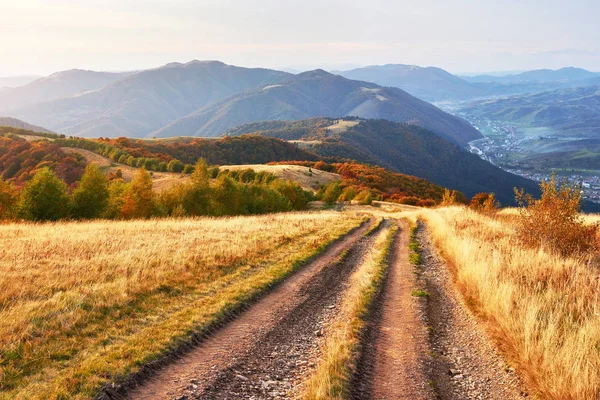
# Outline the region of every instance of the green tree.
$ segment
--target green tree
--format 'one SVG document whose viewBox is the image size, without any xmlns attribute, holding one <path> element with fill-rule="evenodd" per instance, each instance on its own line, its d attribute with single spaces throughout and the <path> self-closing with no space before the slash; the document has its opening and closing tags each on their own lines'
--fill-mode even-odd
<svg viewBox="0 0 600 400">
<path fill-rule="evenodd" d="M 35 221 L 55 221 L 67 217 L 69 212 L 69 199 L 66 184 L 61 180 L 48 168 L 41 168 L 25 186 L 21 194 L 21 199 L 19 205 L 19 215 L 23 218 Z"/>
<path fill-rule="evenodd" d="M 72 212 L 74 217 L 86 219 L 98 218 L 104 213 L 108 204 L 109 193 L 107 180 L 96 164 L 88 164 L 77 188 L 74 190 L 72 198 Z"/>
<path fill-rule="evenodd" d="M 323 196 L 322 200 L 324 201 L 328 204 L 333 204 L 337 201 L 340 196 L 342 192 L 339 181 L 331 181 L 327 186 L 323 194 Z"/>
<path fill-rule="evenodd" d="M 131 190 L 129 202 L 133 202 L 132 216 L 138 218 L 148 218 L 152 215 L 154 207 L 154 198 L 152 189 L 153 183 L 151 175 L 145 168 L 141 168 L 133 178 L 131 184 Z"/>
<path fill-rule="evenodd" d="M 172 159 L 168 164 L 167 168 L 169 172 L 173 172 L 178 173 L 182 172 L 184 169 L 184 164 L 180 161 L 176 159 Z"/>
</svg>

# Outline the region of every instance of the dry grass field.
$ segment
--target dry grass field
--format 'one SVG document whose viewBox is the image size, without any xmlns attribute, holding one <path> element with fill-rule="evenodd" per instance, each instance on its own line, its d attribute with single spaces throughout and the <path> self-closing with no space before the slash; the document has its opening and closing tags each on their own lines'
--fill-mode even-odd
<svg viewBox="0 0 600 400">
<path fill-rule="evenodd" d="M 133 372 L 199 330 L 215 322 L 289 273 L 332 241 L 360 223 L 363 217 L 354 213 L 319 212 L 315 213 L 293 213 L 251 217 L 132 221 L 101 221 L 81 223 L 30 224 L 16 223 L 0 225 L 0 399 L 30 399 L 89 398 L 105 383 Z"/>
<path fill-rule="evenodd" d="M 452 266 L 456 283 L 470 306 L 483 321 L 528 385 L 540 399 L 600 399 L 600 275 L 596 261 L 589 258 L 562 258 L 540 249 L 526 249 L 519 245 L 511 219 L 513 212 L 502 212 L 503 218 L 495 219 L 477 214 L 462 207 L 419 211 L 418 215 L 427 223 L 436 244 Z M 599 217 L 588 217 L 595 221 Z"/>
</svg>

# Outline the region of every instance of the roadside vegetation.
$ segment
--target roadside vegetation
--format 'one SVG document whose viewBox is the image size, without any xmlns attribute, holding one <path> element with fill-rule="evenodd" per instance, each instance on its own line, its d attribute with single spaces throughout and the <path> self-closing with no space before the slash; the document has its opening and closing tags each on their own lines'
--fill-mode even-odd
<svg viewBox="0 0 600 400">
<path fill-rule="evenodd" d="M 466 209 L 462 205 L 418 212 L 429 228 L 436 245 L 451 265 L 457 284 L 468 304 L 486 323 L 487 328 L 526 382 L 535 397 L 554 399 L 595 399 L 600 397 L 600 359 L 597 354 L 600 343 L 600 310 L 598 300 L 600 289 L 600 273 L 598 267 L 597 227 L 593 218 L 584 218 L 579 213 L 580 190 L 563 185 L 558 185 L 553 181 L 542 184 L 542 196 L 537 200 L 519 191 L 517 195 L 525 208 L 509 212 L 501 212 L 497 218 L 491 207 Z M 492 203 L 488 196 L 482 203 Z"/>
<path fill-rule="evenodd" d="M 0 399 L 90 398 L 104 384 L 124 377 L 190 339 L 191 335 L 216 323 L 290 273 L 319 252 L 328 244 L 363 221 L 363 217 L 348 213 L 322 212 L 318 213 L 292 213 L 253 217 L 119 221 L 68 222 L 43 224 L 13 223 L 0 226 Z"/>
<path fill-rule="evenodd" d="M 297 183 L 281 180 L 266 172 L 256 173 L 250 169 L 238 171 L 221 171 L 215 167 L 211 168 L 201 159 L 196 165 L 188 181 L 174 185 L 158 193 L 153 190 L 153 182 L 151 174 L 143 168 L 139 169 L 130 182 L 125 182 L 119 174 L 106 177 L 95 164 L 88 164 L 79 182 L 71 189 L 47 167 L 42 168 L 20 189 L 11 183 L 0 180 L 0 220 L 21 219 L 32 221 L 54 221 L 68 218 L 77 219 L 125 219 L 159 217 L 214 216 L 242 215 L 301 210 L 306 209 L 308 203 L 313 197 L 312 193 L 304 191 Z"/>
<path fill-rule="evenodd" d="M 385 277 L 390 249 L 398 228 L 394 225 L 380 232 L 376 238 L 373 248 L 368 252 L 364 262 L 350 277 L 349 286 L 345 293 L 338 313 L 327 333 L 326 339 L 321 351 L 321 357 L 313 374 L 307 379 L 303 396 L 306 399 L 341 399 L 348 398 L 349 392 L 349 383 L 357 360 L 360 335 L 366 325 L 366 317 L 379 290 Z"/>
</svg>

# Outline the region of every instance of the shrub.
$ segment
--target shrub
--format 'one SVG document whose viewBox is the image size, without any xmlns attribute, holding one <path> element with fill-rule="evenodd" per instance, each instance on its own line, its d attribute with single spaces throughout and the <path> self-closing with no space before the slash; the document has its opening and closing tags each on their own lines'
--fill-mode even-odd
<svg viewBox="0 0 600 400">
<path fill-rule="evenodd" d="M 25 186 L 21 194 L 21 199 L 19 205 L 19 214 L 22 218 L 35 221 L 55 221 L 67 217 L 69 210 L 69 201 L 66 184 L 61 180 L 48 168 L 41 168 Z"/>
<path fill-rule="evenodd" d="M 582 198 L 581 189 L 577 186 L 570 186 L 565 180 L 558 186 L 554 173 L 550 181 L 543 181 L 540 185 L 542 194 L 540 199 L 535 199 L 530 195 L 515 189 L 516 199 L 521 207 L 517 227 L 517 236 L 525 246 L 533 248 L 543 246 L 564 256 L 579 255 L 598 251 L 597 231 L 598 225 L 586 225 L 580 213 L 580 202 Z"/>
<path fill-rule="evenodd" d="M 178 173 L 183 172 L 185 166 L 184 165 L 181 161 L 174 159 L 169 162 L 167 168 L 169 172 L 173 172 Z"/>
<path fill-rule="evenodd" d="M 354 201 L 355 201 L 362 205 L 368 205 L 372 204 L 373 198 L 373 197 L 370 190 L 368 189 L 363 189 L 354 197 Z"/>
<path fill-rule="evenodd" d="M 464 195 L 460 192 L 455 190 L 444 189 L 440 206 L 449 206 L 461 204 L 466 204 L 467 200 Z"/>
<path fill-rule="evenodd" d="M 337 201 L 340 196 L 342 192 L 339 181 L 331 181 L 326 187 L 323 193 L 323 195 L 322 200 L 328 204 L 333 204 Z"/>
<path fill-rule="evenodd" d="M 495 213 L 500 207 L 500 203 L 496 199 L 494 193 L 479 193 L 473 196 L 469 205 L 470 208 L 476 211 L 484 214 L 491 215 Z"/>
<path fill-rule="evenodd" d="M 339 201 L 350 201 L 354 199 L 356 195 L 355 189 L 353 187 L 349 186 L 345 188 L 344 188 L 339 198 Z"/>
</svg>

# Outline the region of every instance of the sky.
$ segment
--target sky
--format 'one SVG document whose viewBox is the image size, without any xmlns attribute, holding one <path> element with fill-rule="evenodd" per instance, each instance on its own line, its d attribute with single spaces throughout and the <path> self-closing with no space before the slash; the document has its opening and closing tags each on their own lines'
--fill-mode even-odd
<svg viewBox="0 0 600 400">
<path fill-rule="evenodd" d="M 135 70 L 156 67 L 173 61 L 217 60 L 236 65 L 302 70 L 322 68 L 331 70 L 392 63 L 438 66 L 456 73 L 475 73 L 575 66 L 600 72 L 600 0 L 303 0 L 92 0 L 0 0 L 0 76 L 41 75 L 73 68 L 112 71 Z"/>
</svg>

